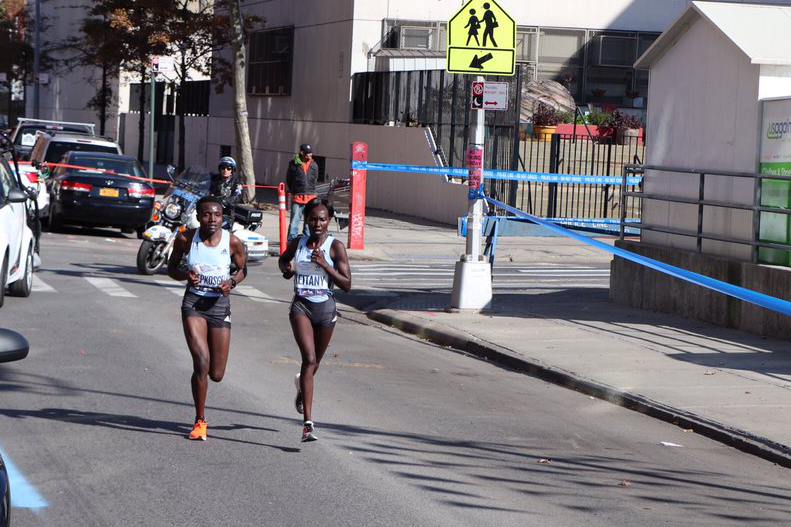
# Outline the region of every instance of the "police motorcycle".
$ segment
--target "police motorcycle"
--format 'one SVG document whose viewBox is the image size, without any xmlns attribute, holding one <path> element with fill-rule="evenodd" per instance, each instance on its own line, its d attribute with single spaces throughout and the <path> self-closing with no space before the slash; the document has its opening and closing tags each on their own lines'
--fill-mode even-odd
<svg viewBox="0 0 791 527">
<path fill-rule="evenodd" d="M 211 194 L 212 174 L 203 166 L 190 166 L 174 179 L 162 199 L 155 204 L 152 218 L 142 236 L 143 240 L 138 251 L 136 261 L 139 274 L 151 275 L 157 272 L 166 265 L 176 238 L 180 232 L 199 227 L 196 212 L 198 199 Z M 262 246 L 268 256 L 268 239 L 251 231 L 260 225 L 262 215 L 261 211 L 237 205 L 233 210 L 241 210 L 229 219 L 224 216 L 223 228 L 228 228 L 245 244 L 250 260 L 262 259 L 266 256 L 260 256 Z M 173 167 L 168 167 L 168 172 L 172 177 Z"/>
</svg>

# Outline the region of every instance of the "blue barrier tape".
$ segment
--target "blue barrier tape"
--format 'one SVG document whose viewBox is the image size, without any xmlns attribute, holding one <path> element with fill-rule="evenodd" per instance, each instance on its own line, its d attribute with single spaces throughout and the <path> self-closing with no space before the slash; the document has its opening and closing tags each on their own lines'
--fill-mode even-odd
<svg viewBox="0 0 791 527">
<path fill-rule="evenodd" d="M 483 170 L 484 179 L 524 182 L 551 183 L 584 184 L 598 185 L 602 184 L 613 185 L 621 185 L 623 181 L 621 177 L 607 176 L 599 176 L 529 172 L 506 171 L 500 170 Z M 352 169 L 359 170 L 429 174 L 466 178 L 469 170 L 462 168 L 419 166 L 352 161 Z M 627 179 L 627 185 L 634 186 L 641 184 L 643 178 L 630 175 Z"/>
<path fill-rule="evenodd" d="M 688 271 L 618 248 L 610 246 L 597 240 L 591 239 L 540 218 L 530 215 L 491 198 L 486 197 L 487 201 L 519 217 L 523 217 L 533 222 L 563 235 L 595 247 L 620 257 L 680 279 L 768 309 L 786 315 L 791 315 L 791 302 L 783 300 Z"/>
</svg>

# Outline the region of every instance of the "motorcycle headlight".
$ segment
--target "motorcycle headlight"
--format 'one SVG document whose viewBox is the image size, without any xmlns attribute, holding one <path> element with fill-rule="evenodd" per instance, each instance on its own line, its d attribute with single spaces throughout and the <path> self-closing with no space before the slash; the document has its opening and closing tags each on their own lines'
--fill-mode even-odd
<svg viewBox="0 0 791 527">
<path fill-rule="evenodd" d="M 182 208 L 180 204 L 171 202 L 166 205 L 164 209 L 164 215 L 169 219 L 173 221 L 178 220 L 180 215 L 182 211 Z"/>
</svg>

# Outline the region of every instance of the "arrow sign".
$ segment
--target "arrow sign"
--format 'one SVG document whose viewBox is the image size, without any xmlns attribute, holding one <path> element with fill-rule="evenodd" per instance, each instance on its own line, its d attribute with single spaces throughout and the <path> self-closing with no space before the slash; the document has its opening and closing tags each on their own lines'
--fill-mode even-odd
<svg viewBox="0 0 791 527">
<path fill-rule="evenodd" d="M 477 53 L 471 62 L 469 68 L 476 68 L 482 70 L 483 68 L 483 64 L 493 58 L 493 55 L 490 53 L 488 53 L 479 58 Z"/>
</svg>

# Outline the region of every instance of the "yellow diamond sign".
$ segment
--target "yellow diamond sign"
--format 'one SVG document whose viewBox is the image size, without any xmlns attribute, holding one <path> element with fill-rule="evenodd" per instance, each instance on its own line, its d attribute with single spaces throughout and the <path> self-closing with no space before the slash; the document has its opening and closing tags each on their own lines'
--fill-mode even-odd
<svg viewBox="0 0 791 527">
<path fill-rule="evenodd" d="M 515 69 L 516 23 L 494 0 L 470 0 L 448 21 L 447 40 L 447 72 L 454 73 L 485 75 L 514 75 Z"/>
</svg>

